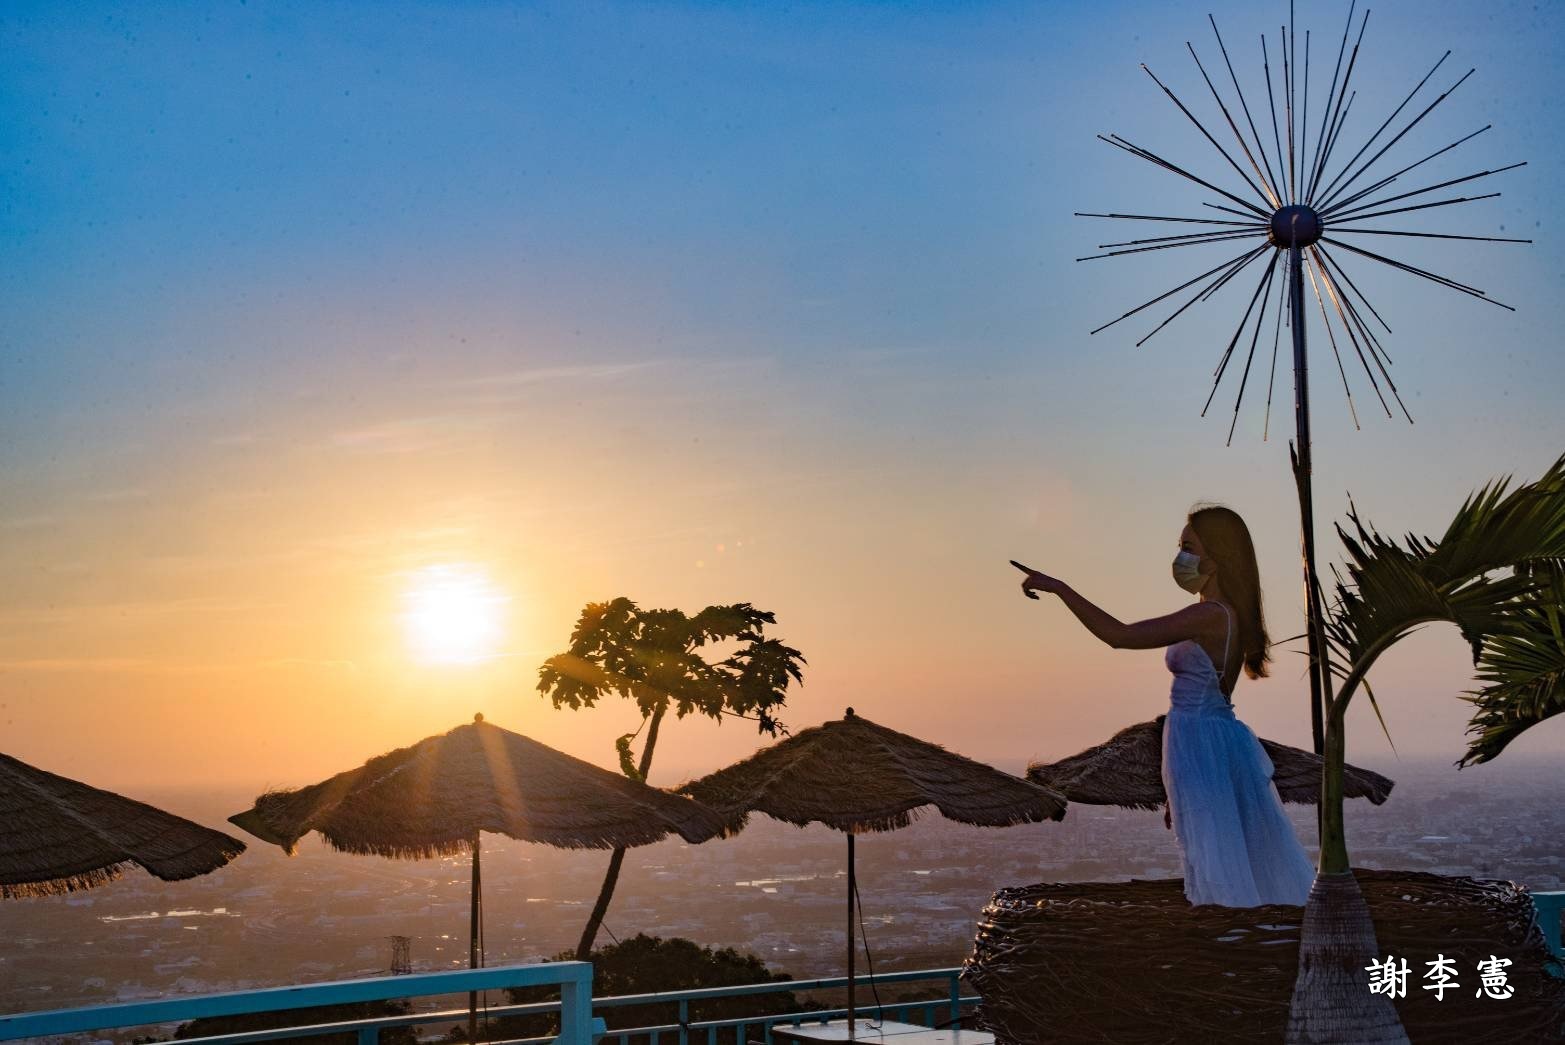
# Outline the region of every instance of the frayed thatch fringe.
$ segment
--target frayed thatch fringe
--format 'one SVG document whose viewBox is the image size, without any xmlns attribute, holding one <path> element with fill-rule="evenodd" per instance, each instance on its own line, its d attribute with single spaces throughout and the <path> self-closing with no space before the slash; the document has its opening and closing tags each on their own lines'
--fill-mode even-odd
<svg viewBox="0 0 1565 1045">
<path fill-rule="evenodd" d="M 141 802 L 33 767 L 11 756 L 0 754 L 0 897 L 8 899 L 62 894 L 101 885 L 119 876 L 131 863 L 166 881 L 183 880 L 216 870 L 244 851 L 244 842 Z"/>
<path fill-rule="evenodd" d="M 64 895 L 81 891 L 103 885 L 121 878 L 124 872 L 124 864 L 117 864 L 103 869 L 40 882 L 13 885 L 0 883 L 0 899 L 17 899 Z"/>
<path fill-rule="evenodd" d="M 800 826 L 815 822 L 845 832 L 879 832 L 907 827 L 923 807 L 933 806 L 948 819 L 979 826 L 1007 826 L 1062 818 L 1066 804 L 1060 794 L 851 713 L 842 718 L 807 729 L 726 768 L 678 789 L 725 815 L 729 835 L 743 827 L 751 810 Z"/>
<path fill-rule="evenodd" d="M 1029 780 L 1058 790 L 1071 802 L 1152 810 L 1160 809 L 1167 798 L 1162 779 L 1162 733 L 1165 716 L 1158 716 L 1155 720 L 1125 727 L 1104 743 L 1057 762 L 1030 764 L 1026 775 Z M 1274 767 L 1273 780 L 1284 803 L 1315 804 L 1319 799 L 1322 759 L 1314 753 L 1258 737 Z M 1385 802 L 1395 784 L 1390 778 L 1349 764 L 1344 768 L 1344 798 L 1365 798 L 1377 805 Z"/>
<path fill-rule="evenodd" d="M 303 835 L 316 830 L 339 851 L 411 859 L 450 856 L 469 852 L 480 831 L 563 848 L 609 849 L 649 844 L 673 833 L 695 844 L 723 832 L 725 820 L 693 800 L 632 780 L 481 720 L 368 760 L 361 766 L 304 788 L 268 792 L 259 796 L 253 808 L 230 818 L 231 823 L 292 853 Z"/>
</svg>

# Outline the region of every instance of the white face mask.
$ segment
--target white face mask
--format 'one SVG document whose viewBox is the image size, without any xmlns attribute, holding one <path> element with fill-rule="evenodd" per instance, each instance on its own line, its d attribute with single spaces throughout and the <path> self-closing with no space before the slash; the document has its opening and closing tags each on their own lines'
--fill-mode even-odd
<svg viewBox="0 0 1565 1045">
<path fill-rule="evenodd" d="M 1173 578 L 1180 587 L 1192 593 L 1199 593 L 1209 578 L 1199 570 L 1200 557 L 1189 551 L 1181 549 L 1173 560 L 1172 567 Z"/>
</svg>

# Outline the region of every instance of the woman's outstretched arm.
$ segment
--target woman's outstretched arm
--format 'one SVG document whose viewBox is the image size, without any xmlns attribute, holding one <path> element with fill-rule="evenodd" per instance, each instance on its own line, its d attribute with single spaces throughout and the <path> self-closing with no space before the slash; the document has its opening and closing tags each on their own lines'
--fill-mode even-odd
<svg viewBox="0 0 1565 1045">
<path fill-rule="evenodd" d="M 1130 623 L 1122 622 L 1078 593 L 1062 580 L 1028 569 L 1028 576 L 1022 585 L 1024 593 L 1035 599 L 1034 591 L 1044 591 L 1057 595 L 1091 633 L 1111 647 L 1135 649 L 1162 647 L 1184 640 L 1202 636 L 1212 627 L 1214 616 L 1220 612 L 1217 606 L 1198 602 L 1166 615 Z"/>
</svg>

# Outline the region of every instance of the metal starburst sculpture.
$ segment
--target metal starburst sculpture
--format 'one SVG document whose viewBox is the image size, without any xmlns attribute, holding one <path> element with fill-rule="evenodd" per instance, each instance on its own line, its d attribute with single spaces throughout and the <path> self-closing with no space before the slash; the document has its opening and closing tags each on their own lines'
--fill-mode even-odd
<svg viewBox="0 0 1565 1045">
<path fill-rule="evenodd" d="M 1196 304 L 1208 300 L 1258 262 L 1261 272 L 1239 323 L 1221 355 L 1203 417 L 1237 350 L 1246 354 L 1228 437 L 1230 442 L 1276 288 L 1271 372 L 1274 378 L 1283 323 L 1289 327 L 1294 355 L 1297 450 L 1290 448 L 1301 505 L 1313 722 L 1317 754 L 1322 750 L 1326 644 L 1319 638 L 1320 596 L 1315 573 L 1306 348 L 1307 284 L 1336 359 L 1355 426 L 1359 423 L 1341 354 L 1347 347 L 1356 354 L 1388 418 L 1393 416 L 1381 383 L 1412 423 L 1386 367 L 1391 362 L 1377 330 L 1392 330 L 1348 272 L 1353 265 L 1376 263 L 1514 312 L 1477 287 L 1382 254 L 1366 245 L 1385 237 L 1517 243 L 1531 240 L 1392 228 L 1379 219 L 1493 199 L 1501 194 L 1429 196 L 1526 165 L 1516 163 L 1411 188 L 1411 172 L 1490 129 L 1489 124 L 1404 165 L 1387 156 L 1475 71 L 1470 69 L 1414 115 L 1402 116 L 1452 53 L 1448 51 L 1344 162 L 1358 129 L 1345 133 L 1357 94 L 1352 81 L 1370 11 L 1365 10 L 1350 49 L 1356 2 L 1350 6 L 1326 96 L 1317 120 L 1310 117 L 1310 41 L 1306 30 L 1301 64 L 1293 28 L 1292 3 L 1275 52 L 1263 34 L 1259 46 L 1266 101 L 1251 109 L 1215 20 L 1208 15 L 1233 93 L 1226 99 L 1191 43 L 1186 46 L 1234 141 L 1225 147 L 1180 98 L 1144 64 L 1142 68 L 1239 178 L 1228 189 L 1116 134 L 1099 139 L 1215 194 L 1195 216 L 1077 212 L 1080 217 L 1207 226 L 1203 231 L 1102 244 L 1082 261 L 1217 244 L 1243 248 L 1241 252 L 1091 331 L 1095 334 L 1167 301 L 1172 310 L 1136 343 L 1139 347 Z M 1269 427 L 1272 381 L 1268 381 L 1266 420 Z"/>
</svg>

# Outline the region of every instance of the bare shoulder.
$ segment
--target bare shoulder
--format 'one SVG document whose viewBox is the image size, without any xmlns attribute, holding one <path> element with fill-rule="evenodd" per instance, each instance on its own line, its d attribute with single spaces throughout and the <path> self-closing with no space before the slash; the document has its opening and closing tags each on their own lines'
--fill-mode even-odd
<svg viewBox="0 0 1565 1045">
<path fill-rule="evenodd" d="M 1224 603 L 1213 600 L 1214 601 L 1197 602 L 1197 606 L 1202 608 L 1202 615 L 1203 624 L 1213 633 L 1219 636 L 1225 633 L 1235 612 L 1232 607 Z"/>
</svg>

